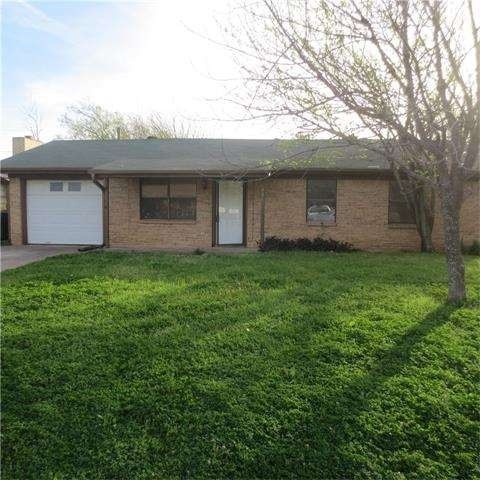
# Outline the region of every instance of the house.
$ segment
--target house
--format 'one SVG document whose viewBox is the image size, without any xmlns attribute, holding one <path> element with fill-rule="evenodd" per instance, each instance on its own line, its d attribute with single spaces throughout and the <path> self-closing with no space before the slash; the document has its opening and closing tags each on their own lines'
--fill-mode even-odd
<svg viewBox="0 0 480 480">
<path fill-rule="evenodd" d="M 405 202 L 397 188 L 386 160 L 365 148 L 350 146 L 335 140 L 301 141 L 261 140 L 177 139 L 165 140 L 148 139 L 144 140 L 68 141 L 58 140 L 21 152 L 1 162 L 1 168 L 10 178 L 9 193 L 10 232 L 12 244 L 87 244 L 120 247 L 205 249 L 229 244 L 255 247 L 261 238 L 274 235 L 288 238 L 324 236 L 349 242 L 359 248 L 369 250 L 419 250 L 420 240 Z M 480 237 L 479 177 L 468 183 L 461 221 L 462 235 L 467 244 Z M 442 248 L 441 220 L 437 214 L 434 232 L 435 247 Z"/>
<path fill-rule="evenodd" d="M 0 238 L 2 242 L 8 241 L 9 237 L 8 224 L 8 204 L 7 200 L 8 194 L 8 179 L 6 175 L 0 174 L 0 213 L 1 217 L 0 228 Z"/>
<path fill-rule="evenodd" d="M 7 211 L 8 183 L 8 178 L 4 174 L 0 175 L 0 210 L 2 213 L 6 213 Z"/>
</svg>

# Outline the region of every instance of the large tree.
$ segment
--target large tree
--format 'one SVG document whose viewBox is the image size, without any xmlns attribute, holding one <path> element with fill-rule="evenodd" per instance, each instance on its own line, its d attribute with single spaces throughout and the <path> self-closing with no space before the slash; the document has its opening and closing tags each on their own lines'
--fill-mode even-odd
<svg viewBox="0 0 480 480">
<path fill-rule="evenodd" d="M 296 120 L 300 134 L 310 136 L 328 134 L 354 144 L 358 143 L 385 156 L 389 160 L 415 215 L 422 240 L 431 243 L 434 192 L 440 197 L 449 285 L 448 300 L 458 302 L 465 298 L 464 266 L 461 252 L 460 213 L 466 182 L 474 176 L 479 154 L 480 128 L 480 51 L 478 19 L 472 1 L 438 0 L 264 0 L 260 2 L 246 2 L 243 8 L 246 19 L 235 23 L 245 27 L 231 31 L 234 41 L 230 45 L 245 72 L 249 95 L 248 100 L 237 100 L 254 116 L 276 117 L 287 116 Z"/>
<path fill-rule="evenodd" d="M 110 139 L 142 139 L 153 137 L 161 139 L 194 137 L 198 136 L 196 131 L 182 123 L 174 120 L 166 121 L 157 111 L 147 116 L 135 115 L 130 115 L 108 110 L 98 105 L 86 102 L 81 102 L 68 107 L 60 119 L 60 123 L 66 130 L 66 137 L 73 139 L 105 140 Z"/>
</svg>

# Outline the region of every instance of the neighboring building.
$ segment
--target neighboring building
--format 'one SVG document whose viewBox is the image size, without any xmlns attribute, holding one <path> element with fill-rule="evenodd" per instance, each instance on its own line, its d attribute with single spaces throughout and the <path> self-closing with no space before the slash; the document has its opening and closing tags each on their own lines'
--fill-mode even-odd
<svg viewBox="0 0 480 480">
<path fill-rule="evenodd" d="M 8 187 L 8 180 L 6 176 L 4 175 L 0 175 L 0 210 L 3 214 L 3 212 L 7 212 L 7 207 Z"/>
<path fill-rule="evenodd" d="M 7 211 L 8 207 L 8 180 L 5 175 L 1 174 L 0 177 L 0 233 L 0 239 L 2 243 L 7 242 L 9 238 L 8 219 L 8 215 Z"/>
<path fill-rule="evenodd" d="M 364 250 L 419 250 L 420 241 L 403 198 L 398 191 L 386 160 L 363 149 L 331 140 L 305 141 L 258 140 L 175 139 L 167 140 L 142 140 L 72 141 L 53 141 L 2 161 L 0 166 L 10 177 L 9 200 L 11 238 L 12 244 L 103 244 L 113 247 L 173 248 L 207 248 L 222 245 L 242 245 L 255 248 L 260 238 L 274 235 L 288 238 L 324 236 L 348 242 Z M 467 244 L 480 237 L 478 177 L 467 186 L 469 191 L 462 210 L 462 236 Z M 435 247 L 442 248 L 441 220 L 437 214 L 434 232 Z"/>
</svg>

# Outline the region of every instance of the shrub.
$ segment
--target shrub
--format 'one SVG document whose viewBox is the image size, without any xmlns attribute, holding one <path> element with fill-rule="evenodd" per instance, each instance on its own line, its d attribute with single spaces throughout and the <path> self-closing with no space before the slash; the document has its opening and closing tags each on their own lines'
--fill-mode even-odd
<svg viewBox="0 0 480 480">
<path fill-rule="evenodd" d="M 464 254 L 471 255 L 480 256 L 480 241 L 478 240 L 474 240 L 471 244 L 467 246 L 462 242 L 462 253 Z"/>
<path fill-rule="evenodd" d="M 312 240 L 307 238 L 289 239 L 280 238 L 275 236 L 271 236 L 262 241 L 258 242 L 259 250 L 263 252 L 272 251 L 286 251 L 293 250 L 316 251 L 347 252 L 358 251 L 350 243 L 334 240 L 330 238 L 326 239 L 321 237 L 316 237 Z"/>
</svg>

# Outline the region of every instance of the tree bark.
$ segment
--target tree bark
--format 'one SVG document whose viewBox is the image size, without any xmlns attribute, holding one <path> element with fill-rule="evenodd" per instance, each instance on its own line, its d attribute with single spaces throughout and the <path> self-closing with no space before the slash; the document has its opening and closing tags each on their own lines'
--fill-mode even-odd
<svg viewBox="0 0 480 480">
<path fill-rule="evenodd" d="M 402 176 L 399 171 L 394 170 L 396 180 L 406 200 L 413 215 L 418 233 L 421 240 L 421 251 L 429 253 L 434 251 L 432 238 L 432 234 L 434 222 L 435 200 L 435 194 L 433 188 L 425 182 L 420 182 L 419 180 Z"/>
<path fill-rule="evenodd" d="M 260 239 L 262 243 L 265 239 L 265 190 L 263 186 L 261 189 L 261 199 L 260 220 Z"/>
<path fill-rule="evenodd" d="M 430 253 L 434 251 L 432 236 L 434 217 L 435 199 L 434 194 L 428 186 L 424 185 L 420 187 L 420 190 L 417 198 L 416 218 L 417 229 L 421 239 L 421 251 L 424 252 Z"/>
<path fill-rule="evenodd" d="M 428 253 L 432 253 L 434 250 L 432 238 L 432 230 L 428 224 L 426 220 L 424 215 L 419 218 L 419 223 L 417 226 L 420 235 L 421 241 L 421 252 Z"/>
<path fill-rule="evenodd" d="M 461 202 L 457 201 L 455 189 L 452 190 L 452 185 L 447 186 L 442 182 L 440 186 L 440 193 L 442 206 L 444 237 L 444 245 L 446 257 L 448 284 L 448 302 L 453 303 L 460 303 L 464 301 L 466 297 L 465 280 L 465 269 L 461 249 L 460 216 L 460 208 Z"/>
</svg>

